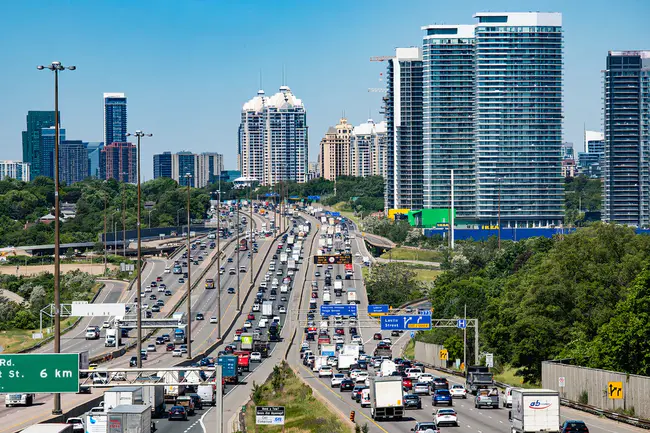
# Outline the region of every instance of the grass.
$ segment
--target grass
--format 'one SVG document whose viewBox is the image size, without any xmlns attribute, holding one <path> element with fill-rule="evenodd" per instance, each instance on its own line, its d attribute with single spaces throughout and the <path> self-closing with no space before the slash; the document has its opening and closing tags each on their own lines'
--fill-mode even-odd
<svg viewBox="0 0 650 433">
<path fill-rule="evenodd" d="M 351 220 L 359 227 L 361 219 L 359 217 L 355 216 L 353 211 L 347 210 L 345 209 L 349 209 L 345 202 L 340 202 L 331 207 L 342 214 L 341 215 Z"/>
<path fill-rule="evenodd" d="M 313 396 L 311 388 L 303 383 L 294 373 L 285 361 L 280 365 L 275 367 L 273 373 L 263 385 L 254 385 L 252 395 L 253 400 L 246 405 L 246 431 L 252 433 L 265 433 L 285 431 L 287 433 L 346 433 L 350 431 L 335 414 L 331 413 L 328 408 Z M 255 409 L 255 405 L 266 406 L 285 406 L 285 430 L 280 426 L 255 425 Z"/>
<path fill-rule="evenodd" d="M 542 384 L 536 383 L 524 383 L 522 376 L 516 376 L 517 369 L 507 366 L 503 370 L 500 374 L 495 374 L 495 381 L 502 382 L 512 386 L 515 386 L 525 388 L 538 388 Z"/>
<path fill-rule="evenodd" d="M 442 272 L 441 270 L 418 268 L 412 269 L 417 273 L 416 280 L 426 282 L 434 281 Z"/>
<path fill-rule="evenodd" d="M 31 330 L 27 330 L 11 329 L 13 330 L 0 331 L 0 344 L 3 348 L 5 353 L 15 353 L 33 346 L 41 341 L 32 339 L 32 333 L 36 332 L 40 332 L 40 329 Z M 71 325 L 77 318 L 66 318 L 61 321 L 61 330 Z M 43 335 L 46 337 L 50 335 Z"/>
<path fill-rule="evenodd" d="M 401 260 L 427 261 L 428 262 L 440 262 L 443 260 L 443 256 L 441 252 L 430 250 L 397 247 L 388 252 L 384 253 L 380 257 L 384 259 Z"/>
<path fill-rule="evenodd" d="M 403 357 L 411 360 L 415 359 L 415 339 L 410 339 L 408 343 L 406 345 L 403 350 Z"/>
</svg>

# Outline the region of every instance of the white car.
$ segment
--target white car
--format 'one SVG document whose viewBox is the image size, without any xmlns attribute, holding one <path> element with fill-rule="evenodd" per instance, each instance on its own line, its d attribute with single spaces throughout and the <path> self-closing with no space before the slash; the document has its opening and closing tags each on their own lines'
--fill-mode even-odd
<svg viewBox="0 0 650 433">
<path fill-rule="evenodd" d="M 337 336 L 334 340 L 336 344 L 344 344 L 345 342 L 345 338 L 341 336 Z"/>
<path fill-rule="evenodd" d="M 267 288 L 268 286 L 267 282 L 265 281 L 266 282 L 261 282 L 259 286 L 263 288 Z"/>
<path fill-rule="evenodd" d="M 319 377 L 332 377 L 333 373 L 332 367 L 327 365 L 324 365 L 320 367 L 319 372 Z"/>
<path fill-rule="evenodd" d="M 115 372 L 117 373 L 113 373 L 112 378 L 113 381 L 126 381 L 126 373 L 124 372 Z"/>
<path fill-rule="evenodd" d="M 245 328 L 250 328 L 252 327 L 252 323 L 250 321 L 246 321 L 243 326 Z"/>
<path fill-rule="evenodd" d="M 149 293 L 154 291 L 152 289 L 151 287 L 145 287 L 145 293 Z"/>
<path fill-rule="evenodd" d="M 330 382 L 332 388 L 333 387 L 339 387 L 341 383 L 345 378 L 345 375 L 343 374 L 333 374 L 333 375 Z"/>
<path fill-rule="evenodd" d="M 262 362 L 262 356 L 260 352 L 251 352 L 250 357 L 250 362 Z"/>
<path fill-rule="evenodd" d="M 356 379 L 356 378 L 360 372 L 361 374 L 361 370 L 357 369 L 354 369 L 349 372 L 349 377 L 352 379 Z"/>
<path fill-rule="evenodd" d="M 164 292 L 166 290 L 165 287 L 160 287 L 160 285 L 157 289 L 158 292 Z"/>
<path fill-rule="evenodd" d="M 279 313 L 284 314 L 286 314 L 286 308 L 284 306 L 280 306 L 279 309 Z"/>
<path fill-rule="evenodd" d="M 369 375 L 368 372 L 362 371 L 360 372 L 359 372 L 355 378 L 355 382 L 360 383 L 360 382 L 364 382 L 368 379 Z"/>
<path fill-rule="evenodd" d="M 258 304 L 254 304 L 252 308 L 252 311 L 255 312 L 259 312 L 260 310 L 260 305 Z"/>
<path fill-rule="evenodd" d="M 153 344 L 149 344 L 147 347 L 147 352 L 156 352 L 156 346 Z"/>
<path fill-rule="evenodd" d="M 174 357 L 182 357 L 183 352 L 182 351 L 180 348 L 173 350 L 172 355 Z"/>
<path fill-rule="evenodd" d="M 111 326 L 110 321 L 104 321 L 102 327 L 105 328 L 110 328 Z"/>
<path fill-rule="evenodd" d="M 405 370 L 408 378 L 413 379 L 418 379 L 422 372 L 420 368 L 410 368 Z"/>
<path fill-rule="evenodd" d="M 362 338 L 360 336 L 356 335 L 353 338 L 352 336 L 351 342 L 357 344 L 362 344 Z"/>
<path fill-rule="evenodd" d="M 82 433 L 85 431 L 85 427 L 84 422 L 82 418 L 74 417 L 72 418 L 68 418 L 66 422 L 66 424 L 71 424 L 72 426 L 72 431 L 75 433 L 77 432 Z"/>
<path fill-rule="evenodd" d="M 294 275 L 294 271 L 293 270 L 289 270 L 287 273 L 288 276 L 292 276 Z"/>
<path fill-rule="evenodd" d="M 265 283 L 266 282 L 270 281 L 270 274 L 267 273 L 265 276 L 264 281 L 265 279 Z"/>
<path fill-rule="evenodd" d="M 423 373 L 418 377 L 419 382 L 428 383 L 429 383 L 433 382 L 434 378 L 434 376 L 430 373 Z"/>
<path fill-rule="evenodd" d="M 450 408 L 448 409 L 438 409 L 435 413 L 434 420 L 438 426 L 446 425 L 455 426 L 459 426 L 458 417 L 456 411 Z"/>
<path fill-rule="evenodd" d="M 392 345 L 392 342 L 390 338 L 385 338 L 381 341 L 384 343 L 389 344 L 387 345 Z"/>
<path fill-rule="evenodd" d="M 343 303 L 342 302 L 340 299 L 336 299 L 335 302 L 335 304 L 339 305 Z"/>
<path fill-rule="evenodd" d="M 212 316 L 209 321 L 210 324 L 214 324 L 218 323 L 218 320 L 216 316 Z"/>
<path fill-rule="evenodd" d="M 241 335 L 235 334 L 233 340 L 233 341 L 238 342 L 236 341 L 241 341 Z"/>
<path fill-rule="evenodd" d="M 260 328 L 265 328 L 267 323 L 268 322 L 264 319 L 263 319 L 259 321 L 258 326 Z"/>
<path fill-rule="evenodd" d="M 466 399 L 468 391 L 464 387 L 464 386 L 459 384 L 455 384 L 451 386 L 450 390 L 449 390 L 452 397 L 453 398 L 461 398 Z"/>
</svg>

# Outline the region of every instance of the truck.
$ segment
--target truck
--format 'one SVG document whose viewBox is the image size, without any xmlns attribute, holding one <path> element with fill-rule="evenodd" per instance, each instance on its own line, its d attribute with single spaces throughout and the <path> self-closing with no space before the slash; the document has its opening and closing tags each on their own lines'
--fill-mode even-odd
<svg viewBox="0 0 650 433">
<path fill-rule="evenodd" d="M 403 397 L 402 378 L 398 376 L 394 376 L 380 377 L 374 376 L 370 378 L 370 398 L 371 416 L 373 420 L 391 418 L 399 420 L 403 417 L 404 413 Z"/>
<path fill-rule="evenodd" d="M 266 358 L 268 357 L 270 348 L 269 347 L 269 343 L 265 341 L 254 341 L 253 343 L 252 352 L 258 352 L 261 354 L 262 358 Z"/>
<path fill-rule="evenodd" d="M 35 394 L 27 393 L 13 393 L 5 395 L 5 407 L 12 407 L 17 405 L 26 406 L 31 406 L 33 403 L 35 398 Z"/>
<path fill-rule="evenodd" d="M 340 372 L 349 370 L 352 365 L 356 363 L 357 359 L 354 355 L 349 355 L 339 354 L 337 361 L 337 370 Z"/>
<path fill-rule="evenodd" d="M 107 390 L 104 394 L 104 410 L 107 411 L 121 405 L 140 405 L 144 404 L 143 395 L 143 386 L 125 386 L 123 387 L 115 387 Z"/>
<path fill-rule="evenodd" d="M 287 264 L 288 258 L 287 253 L 281 253 L 280 256 L 280 260 L 281 264 Z"/>
<path fill-rule="evenodd" d="M 476 395 L 477 391 L 481 389 L 486 389 L 494 387 L 494 382 L 493 373 L 489 372 L 489 368 L 485 366 L 468 366 L 467 370 L 466 383 L 466 387 L 472 394 Z"/>
<path fill-rule="evenodd" d="M 149 405 L 120 405 L 108 411 L 107 420 L 107 424 L 108 428 L 107 433 L 151 433 L 152 429 L 151 412 Z"/>
<path fill-rule="evenodd" d="M 341 354 L 348 355 L 352 355 L 355 359 L 356 361 L 359 357 L 359 345 L 357 344 L 344 344 L 341 349 Z"/>
<path fill-rule="evenodd" d="M 327 356 L 319 355 L 321 356 L 316 356 L 314 360 L 314 364 L 312 370 L 314 372 L 319 372 L 321 367 L 327 365 Z"/>
<path fill-rule="evenodd" d="M 273 315 L 273 302 L 271 301 L 263 301 L 262 304 L 262 314 L 263 316 L 272 317 Z"/>
<path fill-rule="evenodd" d="M 237 361 L 237 367 L 239 371 L 244 371 L 249 372 L 250 370 L 250 352 L 246 351 L 237 351 L 232 354 L 236 356 L 237 356 L 238 360 Z"/>
<path fill-rule="evenodd" d="M 524 433 L 541 432 L 556 433 L 560 431 L 560 399 L 558 391 L 545 389 L 530 389 L 514 388 L 512 392 L 513 410 L 509 410 L 509 417 L 512 433 Z"/>
<path fill-rule="evenodd" d="M 144 404 L 148 404 L 151 406 L 152 416 L 154 418 L 164 417 L 166 414 L 166 407 L 164 399 L 164 385 L 156 385 L 154 386 L 142 386 L 142 399 Z M 143 378 L 144 381 L 148 379 Z"/>
<path fill-rule="evenodd" d="M 392 358 L 392 352 L 390 348 L 390 347 L 381 346 L 376 348 L 373 353 L 373 356 L 378 357 L 383 357 Z"/>
<path fill-rule="evenodd" d="M 358 304 L 359 302 L 357 296 L 356 290 L 352 289 L 348 289 L 347 292 L 347 300 L 348 304 Z"/>
<path fill-rule="evenodd" d="M 163 391 L 164 402 L 173 404 L 178 396 L 184 394 L 186 387 L 185 385 L 170 385 L 164 384 Z M 184 378 L 184 373 L 177 371 L 168 372 L 166 375 L 164 371 L 158 373 L 158 377 L 163 377 L 167 383 L 177 383 L 181 382 Z"/>
<path fill-rule="evenodd" d="M 392 375 L 392 373 L 396 371 L 396 364 L 392 361 L 387 359 L 383 361 L 382 362 L 380 367 L 381 375 L 382 376 L 388 376 Z"/>
<path fill-rule="evenodd" d="M 96 412 L 91 412 L 86 415 L 85 424 L 86 429 L 86 433 L 107 433 L 107 419 L 108 417 L 106 413 Z"/>
<path fill-rule="evenodd" d="M 490 408 L 499 409 L 499 393 L 497 388 L 490 389 L 479 389 L 475 398 L 475 408 L 490 407 Z"/>
<path fill-rule="evenodd" d="M 82 351 L 84 352 L 79 352 L 79 360 L 78 367 L 79 365 L 79 370 L 88 370 L 90 365 L 89 359 L 89 355 L 88 351 Z M 88 373 L 80 373 L 80 377 L 84 378 L 88 376 Z"/>
<path fill-rule="evenodd" d="M 105 347 L 118 347 L 119 345 L 119 334 L 118 334 L 116 329 L 108 329 L 106 330 L 105 341 Z"/>
<path fill-rule="evenodd" d="M 332 344 L 322 344 L 320 348 L 320 352 L 322 356 L 335 356 L 336 352 L 336 346 Z"/>
<path fill-rule="evenodd" d="M 237 369 L 238 357 L 234 355 L 220 355 L 217 360 L 218 365 L 222 366 L 222 374 L 225 383 L 238 384 L 238 376 Z"/>
<path fill-rule="evenodd" d="M 296 259 L 295 261 L 292 257 L 291 259 L 288 259 L 287 269 L 290 270 L 296 270 Z"/>
<path fill-rule="evenodd" d="M 40 424 L 34 424 L 21 431 L 23 432 L 32 433 L 73 433 L 73 424 L 63 423 L 44 423 Z"/>
<path fill-rule="evenodd" d="M 240 337 L 240 349 L 243 350 L 251 351 L 253 347 L 253 334 L 251 333 L 242 333 Z"/>
<path fill-rule="evenodd" d="M 185 312 L 175 312 L 177 313 L 173 313 L 172 318 L 177 321 L 178 325 L 179 326 L 187 324 L 187 316 Z"/>
<path fill-rule="evenodd" d="M 340 280 L 335 280 L 334 282 L 334 286 L 333 286 L 335 291 L 340 290 L 338 291 L 342 291 L 343 287 L 343 282 Z"/>
<path fill-rule="evenodd" d="M 323 298 L 323 304 L 330 304 L 331 300 L 331 296 L 329 292 L 324 292 L 323 295 L 322 300 Z"/>
<path fill-rule="evenodd" d="M 172 341 L 176 344 L 186 344 L 187 342 L 185 330 L 185 325 L 181 326 L 183 327 L 179 327 L 174 330 L 174 337 L 173 335 L 174 341 Z"/>
</svg>

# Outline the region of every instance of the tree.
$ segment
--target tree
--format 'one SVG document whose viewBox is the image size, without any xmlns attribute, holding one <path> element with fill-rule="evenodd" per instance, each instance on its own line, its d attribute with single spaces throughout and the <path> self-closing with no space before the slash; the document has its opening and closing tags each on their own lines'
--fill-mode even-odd
<svg viewBox="0 0 650 433">
<path fill-rule="evenodd" d="M 376 304 L 387 304 L 395 307 L 404 303 L 422 296 L 423 286 L 415 279 L 416 273 L 406 265 L 394 262 L 381 265 L 377 265 L 373 266 L 366 280 L 366 286 L 368 293 L 369 302 Z"/>
<path fill-rule="evenodd" d="M 38 314 L 42 308 L 46 306 L 47 302 L 47 294 L 45 289 L 42 285 L 38 285 L 33 287 L 29 300 L 32 312 L 35 314 Z"/>
<path fill-rule="evenodd" d="M 36 319 L 34 315 L 31 310 L 21 309 L 16 313 L 14 318 L 12 322 L 13 327 L 20 329 L 34 329 L 36 326 Z"/>
</svg>

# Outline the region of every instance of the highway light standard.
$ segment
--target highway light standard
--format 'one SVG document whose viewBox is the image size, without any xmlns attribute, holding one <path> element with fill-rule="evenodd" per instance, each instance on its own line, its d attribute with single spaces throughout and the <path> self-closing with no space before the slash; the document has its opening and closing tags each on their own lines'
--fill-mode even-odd
<svg viewBox="0 0 650 433">
<path fill-rule="evenodd" d="M 220 225 L 221 213 L 220 209 L 221 201 L 221 193 L 220 189 L 217 191 L 212 192 L 218 194 L 217 215 L 217 231 L 216 235 L 217 251 L 217 286 L 217 326 L 218 338 L 221 339 L 222 338 L 221 327 L 221 264 L 220 233 Z"/>
<path fill-rule="evenodd" d="M 54 203 L 55 209 L 54 228 L 55 232 L 54 245 L 54 302 L 55 306 L 54 325 L 55 336 L 54 339 L 54 353 L 60 353 L 61 346 L 60 319 L 60 227 L 59 229 L 60 221 L 59 191 L 60 187 L 59 182 L 59 150 L 60 130 L 59 119 L 58 96 L 58 76 L 60 71 L 69 70 L 76 70 L 75 66 L 64 67 L 60 62 L 55 61 L 48 65 L 41 65 L 37 66 L 37 70 L 42 70 L 47 69 L 54 72 L 54 87 L 55 137 L 54 160 L 54 177 L 55 184 Z M 52 413 L 58 415 L 62 413 L 61 406 L 61 398 L 60 394 L 54 394 L 54 404 Z"/>
<path fill-rule="evenodd" d="M 187 359 L 192 359 L 191 338 L 191 321 L 192 323 L 191 315 L 191 262 L 192 260 L 190 234 L 190 187 L 192 176 L 189 172 L 184 175 L 187 185 L 187 250 L 188 260 L 187 295 L 187 346 L 188 350 Z"/>
<path fill-rule="evenodd" d="M 153 134 L 146 134 L 139 130 L 138 130 L 133 134 L 127 132 L 126 136 L 135 136 L 137 139 L 137 286 L 138 290 L 136 298 L 137 298 L 137 308 L 136 306 L 137 316 L 137 368 L 142 368 L 141 350 L 142 330 L 142 326 L 141 321 L 142 317 L 141 304 L 141 292 L 142 288 L 141 273 L 142 266 L 141 259 L 141 164 L 141 137 L 151 137 Z"/>
</svg>

